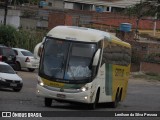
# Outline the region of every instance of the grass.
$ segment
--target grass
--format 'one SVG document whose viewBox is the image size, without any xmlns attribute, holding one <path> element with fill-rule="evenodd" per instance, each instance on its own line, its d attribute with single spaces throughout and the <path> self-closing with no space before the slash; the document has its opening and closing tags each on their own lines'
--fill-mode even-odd
<svg viewBox="0 0 160 120">
<path fill-rule="evenodd" d="M 160 31 L 158 29 L 156 32 L 154 37 L 153 30 L 140 30 L 140 37 L 141 35 L 144 36 L 154 39 L 152 38 L 159 40 L 160 38 Z"/>
<path fill-rule="evenodd" d="M 155 80 L 160 81 L 160 74 L 152 73 L 140 73 L 136 74 L 131 75 L 135 78 L 139 78 L 149 80 Z"/>
</svg>

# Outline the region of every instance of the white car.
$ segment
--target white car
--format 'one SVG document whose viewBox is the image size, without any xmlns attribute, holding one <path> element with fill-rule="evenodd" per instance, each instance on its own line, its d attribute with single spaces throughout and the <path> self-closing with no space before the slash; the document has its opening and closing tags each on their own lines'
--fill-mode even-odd
<svg viewBox="0 0 160 120">
<path fill-rule="evenodd" d="M 31 72 L 32 72 L 39 67 L 39 59 L 34 57 L 34 55 L 29 51 L 24 49 L 16 48 L 11 48 L 15 51 L 16 55 L 16 68 L 17 70 L 21 70 L 21 68 L 26 68 Z"/>
<path fill-rule="evenodd" d="M 0 87 L 5 88 L 11 88 L 15 91 L 18 92 L 22 89 L 23 83 L 22 78 L 18 76 L 11 66 L 6 63 L 2 62 L 0 62 Z"/>
</svg>

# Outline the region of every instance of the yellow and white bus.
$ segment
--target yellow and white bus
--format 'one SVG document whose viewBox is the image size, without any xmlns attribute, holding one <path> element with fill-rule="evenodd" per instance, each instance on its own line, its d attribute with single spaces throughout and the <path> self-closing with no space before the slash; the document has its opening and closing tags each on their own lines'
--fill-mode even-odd
<svg viewBox="0 0 160 120">
<path fill-rule="evenodd" d="M 74 102 L 87 103 L 88 107 L 92 109 L 96 108 L 97 103 L 104 103 L 109 102 L 113 107 L 117 107 L 118 102 L 124 100 L 127 90 L 129 76 L 130 72 L 131 52 L 131 45 L 121 40 L 109 33 L 103 31 L 87 28 L 71 26 L 58 26 L 52 29 L 51 29 L 43 40 L 40 47 L 36 47 L 35 51 L 39 51 L 40 58 L 40 63 L 38 76 L 37 93 L 36 91 L 37 96 L 44 97 L 45 106 L 52 106 L 52 100 Z M 35 53 L 38 54 L 38 52 Z"/>
</svg>

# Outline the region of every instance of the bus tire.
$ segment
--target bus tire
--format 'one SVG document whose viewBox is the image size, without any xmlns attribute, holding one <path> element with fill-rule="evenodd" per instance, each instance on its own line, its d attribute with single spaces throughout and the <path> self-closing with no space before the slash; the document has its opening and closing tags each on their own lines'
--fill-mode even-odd
<svg viewBox="0 0 160 120">
<path fill-rule="evenodd" d="M 112 108 L 116 108 L 118 106 L 119 100 L 119 90 L 117 90 L 115 100 L 114 102 L 111 102 L 111 106 Z"/>
<path fill-rule="evenodd" d="M 99 100 L 100 89 L 98 89 L 94 103 L 90 104 L 89 105 L 89 109 L 92 110 L 96 109 L 97 105 L 97 104 Z"/>
<path fill-rule="evenodd" d="M 21 70 L 21 66 L 19 62 L 17 61 L 16 60 L 16 65 L 15 70 L 20 71 Z"/>
<path fill-rule="evenodd" d="M 50 107 L 52 103 L 52 99 L 50 98 L 45 98 L 44 102 L 46 107 Z"/>
<path fill-rule="evenodd" d="M 122 88 L 121 88 L 118 98 L 118 102 L 122 101 L 121 100 L 122 94 Z"/>
<path fill-rule="evenodd" d="M 29 72 L 32 72 L 36 69 L 33 68 L 28 68 Z"/>
</svg>

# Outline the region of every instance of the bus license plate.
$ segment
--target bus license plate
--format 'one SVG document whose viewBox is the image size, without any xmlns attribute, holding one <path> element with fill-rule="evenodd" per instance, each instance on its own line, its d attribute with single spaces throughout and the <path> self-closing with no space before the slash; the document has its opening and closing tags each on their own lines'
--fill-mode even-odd
<svg viewBox="0 0 160 120">
<path fill-rule="evenodd" d="M 67 97 L 63 94 L 57 94 L 57 97 L 62 98 L 64 98 Z"/>
<path fill-rule="evenodd" d="M 32 67 L 39 67 L 36 65 L 32 65 Z"/>
<path fill-rule="evenodd" d="M 10 83 L 10 86 L 15 87 L 18 85 L 14 83 Z"/>
</svg>

